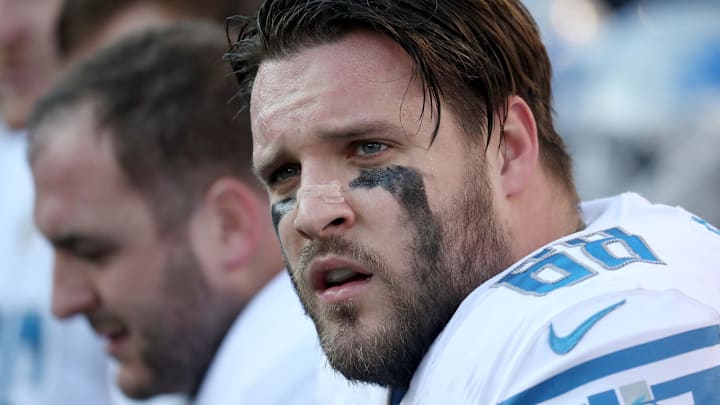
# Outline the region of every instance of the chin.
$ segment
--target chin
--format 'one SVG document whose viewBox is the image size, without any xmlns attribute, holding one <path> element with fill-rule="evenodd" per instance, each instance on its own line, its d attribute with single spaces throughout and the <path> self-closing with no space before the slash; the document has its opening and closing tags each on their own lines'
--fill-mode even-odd
<svg viewBox="0 0 720 405">
<path fill-rule="evenodd" d="M 404 339 L 397 334 L 397 325 L 387 325 L 381 321 L 376 322 L 359 322 L 351 327 L 344 325 L 339 326 L 321 339 L 322 346 L 331 366 L 352 381 L 365 382 L 388 386 L 406 386 L 417 364 L 416 360 L 407 358 L 406 353 L 403 349 Z"/>
<path fill-rule="evenodd" d="M 118 372 L 117 381 L 118 385 L 123 394 L 130 398 L 138 400 L 147 399 L 160 393 L 153 389 L 152 379 L 149 375 L 149 373 L 144 367 L 136 365 L 130 365 L 122 364 Z"/>
</svg>

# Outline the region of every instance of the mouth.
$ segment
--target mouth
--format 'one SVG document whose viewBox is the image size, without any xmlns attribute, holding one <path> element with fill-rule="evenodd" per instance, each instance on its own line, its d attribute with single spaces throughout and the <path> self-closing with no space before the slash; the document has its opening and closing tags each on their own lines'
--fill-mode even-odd
<svg viewBox="0 0 720 405">
<path fill-rule="evenodd" d="M 121 361 L 123 351 L 124 343 L 129 339 L 129 333 L 125 332 L 119 332 L 111 335 L 106 336 L 107 341 L 106 348 L 107 352 L 113 357 Z"/>
<path fill-rule="evenodd" d="M 316 261 L 311 267 L 310 273 L 313 289 L 322 301 L 328 303 L 338 303 L 358 297 L 368 285 L 373 277 L 372 273 L 355 264 L 342 260 L 335 259 Z"/>
<path fill-rule="evenodd" d="M 122 354 L 122 349 L 123 345 L 128 339 L 130 335 L 129 330 L 121 326 L 113 327 L 106 327 L 96 327 L 95 331 L 97 335 L 106 341 L 106 351 L 113 357 L 119 360 Z"/>
</svg>

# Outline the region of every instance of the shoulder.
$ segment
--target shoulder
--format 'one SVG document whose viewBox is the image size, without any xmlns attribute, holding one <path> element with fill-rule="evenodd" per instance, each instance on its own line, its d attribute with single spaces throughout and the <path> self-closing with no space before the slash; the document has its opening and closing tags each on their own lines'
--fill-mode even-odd
<svg viewBox="0 0 720 405">
<path fill-rule="evenodd" d="M 595 220 L 587 230 L 547 245 L 515 264 L 468 296 L 429 351 L 416 374 L 404 403 L 526 403 L 540 402 L 539 392 L 548 400 L 558 397 L 571 402 L 586 402 L 593 395 L 635 390 L 631 386 L 653 395 L 656 399 L 670 395 L 663 390 L 670 386 L 679 395 L 704 395 L 701 381 L 720 366 L 720 347 L 717 343 L 720 306 L 720 274 L 716 270 L 720 257 L 720 234 L 701 219 L 683 210 L 664 206 L 643 207 L 627 216 L 629 208 L 625 206 L 612 215 L 616 220 Z M 667 353 L 665 357 L 642 356 L 649 353 Z"/>
<path fill-rule="evenodd" d="M 534 305 L 517 303 L 502 310 L 488 307 L 485 313 L 475 309 L 451 330 L 446 330 L 427 355 L 413 380 L 406 404 L 436 403 L 444 399 L 452 403 L 524 404 L 555 400 L 559 403 L 586 403 L 594 395 L 614 393 L 631 386 L 641 386 L 657 400 L 672 398 L 678 395 L 718 395 L 704 381 L 715 381 L 720 375 L 720 317 L 717 307 L 697 300 L 680 291 L 671 289 L 661 290 L 632 289 L 610 292 L 585 299 L 562 303 L 557 299 Z"/>
<path fill-rule="evenodd" d="M 607 403 L 630 403 L 679 399 L 688 396 L 698 403 L 719 403 L 720 395 L 714 387 L 720 372 L 720 315 L 716 309 L 676 290 L 655 291 L 636 289 L 600 296 L 577 304 L 551 317 L 523 347 L 521 354 L 508 372 L 509 379 L 495 402 L 502 405 L 536 403 L 548 401 L 560 403 Z"/>
</svg>

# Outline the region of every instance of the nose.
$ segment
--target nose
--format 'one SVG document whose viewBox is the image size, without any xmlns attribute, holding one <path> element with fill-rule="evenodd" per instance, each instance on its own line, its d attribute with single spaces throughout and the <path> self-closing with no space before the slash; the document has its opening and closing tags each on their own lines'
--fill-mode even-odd
<svg viewBox="0 0 720 405">
<path fill-rule="evenodd" d="M 339 183 L 332 183 L 318 186 L 308 186 L 300 189 L 297 194 L 298 207 L 294 223 L 295 229 L 304 237 L 308 239 L 326 239 L 331 236 L 336 235 L 353 226 L 356 218 L 353 210 L 342 194 Z"/>
<path fill-rule="evenodd" d="M 52 307 L 52 311 L 55 316 L 62 319 L 68 318 L 74 315 L 90 312 L 99 302 L 91 281 L 87 276 L 82 269 L 75 268 L 71 262 L 69 263 L 62 257 L 56 253 L 53 276 Z"/>
</svg>

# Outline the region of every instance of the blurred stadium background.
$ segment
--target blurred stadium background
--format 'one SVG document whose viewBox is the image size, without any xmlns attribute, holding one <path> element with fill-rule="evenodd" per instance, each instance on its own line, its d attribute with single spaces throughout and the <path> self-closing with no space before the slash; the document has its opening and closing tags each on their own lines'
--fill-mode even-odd
<svg viewBox="0 0 720 405">
<path fill-rule="evenodd" d="M 538 22 L 554 66 L 554 93 L 557 127 L 574 155 L 576 180 L 582 199 L 591 199 L 630 190 L 637 191 L 654 201 L 683 206 L 716 225 L 720 224 L 720 0 L 523 0 Z"/>
</svg>

